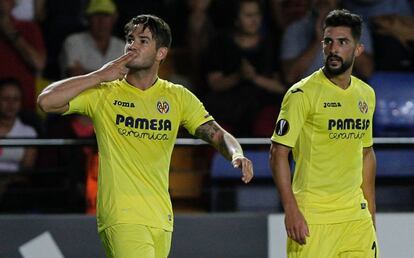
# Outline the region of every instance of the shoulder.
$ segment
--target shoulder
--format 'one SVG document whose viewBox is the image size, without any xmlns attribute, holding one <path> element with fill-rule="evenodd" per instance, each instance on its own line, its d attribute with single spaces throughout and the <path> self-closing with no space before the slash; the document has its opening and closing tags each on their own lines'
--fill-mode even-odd
<svg viewBox="0 0 414 258">
<path fill-rule="evenodd" d="M 375 92 L 374 90 L 369 84 L 354 76 L 352 76 L 352 81 L 353 79 L 355 83 L 358 88 L 359 89 L 365 93 L 363 94 L 368 94 L 374 96 L 375 96 Z"/>
<path fill-rule="evenodd" d="M 316 90 L 320 84 L 320 78 L 319 71 L 318 71 L 302 79 L 293 85 L 289 90 L 289 92 L 295 93 L 296 92 L 301 92 L 307 95 Z"/>
<path fill-rule="evenodd" d="M 80 42 L 85 42 L 86 38 L 88 37 L 88 33 L 84 32 L 79 32 L 81 33 L 75 33 L 68 36 L 65 40 L 65 42 L 71 42 L 69 43 Z"/>
<path fill-rule="evenodd" d="M 19 119 L 18 118 L 15 122 L 13 129 L 13 136 L 23 137 L 34 138 L 32 137 L 37 137 L 37 133 L 35 129 L 31 126 L 25 124 Z"/>
<path fill-rule="evenodd" d="M 161 84 L 160 86 L 165 94 L 166 96 L 170 96 L 175 98 L 182 104 L 187 104 L 192 100 L 197 98 L 189 89 L 184 86 L 183 85 L 174 83 L 167 80 L 159 79 Z"/>
<path fill-rule="evenodd" d="M 112 43 L 118 45 L 122 46 L 123 48 L 125 44 L 124 41 L 119 38 L 115 36 L 112 36 L 111 39 Z"/>
<path fill-rule="evenodd" d="M 163 79 L 159 78 L 161 86 L 160 84 L 160 88 L 161 87 L 165 90 L 167 90 L 173 93 L 177 92 L 181 92 L 188 91 L 183 85 L 174 83 L 170 81 Z"/>
</svg>

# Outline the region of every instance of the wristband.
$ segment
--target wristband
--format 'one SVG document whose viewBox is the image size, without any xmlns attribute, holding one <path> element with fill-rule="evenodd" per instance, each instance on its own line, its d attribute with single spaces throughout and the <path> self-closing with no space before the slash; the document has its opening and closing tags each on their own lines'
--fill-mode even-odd
<svg viewBox="0 0 414 258">
<path fill-rule="evenodd" d="M 232 157 L 232 161 L 233 161 L 238 158 L 243 158 L 244 157 L 243 153 L 239 153 L 237 152 L 233 154 Z"/>
</svg>

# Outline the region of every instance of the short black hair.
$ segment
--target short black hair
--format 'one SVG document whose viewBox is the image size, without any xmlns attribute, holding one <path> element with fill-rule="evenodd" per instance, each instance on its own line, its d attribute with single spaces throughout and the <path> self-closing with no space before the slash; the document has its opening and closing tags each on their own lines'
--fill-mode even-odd
<svg viewBox="0 0 414 258">
<path fill-rule="evenodd" d="M 362 28 L 362 20 L 361 16 L 353 13 L 345 9 L 340 9 L 342 10 L 337 9 L 330 12 L 329 12 L 324 21 L 324 25 L 323 27 L 324 31 L 327 27 L 336 27 L 340 26 L 349 27 L 351 30 L 352 36 L 358 41 L 360 40 Z"/>
<path fill-rule="evenodd" d="M 20 81 L 12 77 L 8 77 L 6 78 L 0 79 L 0 90 L 1 90 L 5 87 L 9 85 L 15 86 L 20 92 L 22 95 L 23 93 L 23 89 L 21 85 Z"/>
<path fill-rule="evenodd" d="M 142 23 L 144 31 L 147 27 L 151 31 L 152 35 L 156 42 L 157 49 L 161 47 L 165 47 L 170 48 L 172 39 L 171 30 L 168 24 L 162 19 L 154 15 L 143 14 L 145 15 L 139 15 L 133 18 L 125 25 L 124 30 L 126 37 L 133 29 L 137 25 Z"/>
</svg>

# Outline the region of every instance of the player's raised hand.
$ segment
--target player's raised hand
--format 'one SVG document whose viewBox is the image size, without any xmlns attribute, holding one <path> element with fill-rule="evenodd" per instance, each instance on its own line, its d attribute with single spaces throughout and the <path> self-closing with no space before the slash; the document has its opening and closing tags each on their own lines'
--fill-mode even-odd
<svg viewBox="0 0 414 258">
<path fill-rule="evenodd" d="M 112 81 L 118 79 L 123 79 L 128 72 L 128 67 L 127 69 L 126 64 L 133 60 L 136 56 L 137 54 L 134 52 L 128 52 L 116 59 L 107 63 L 94 73 L 99 76 L 102 82 Z"/>
<path fill-rule="evenodd" d="M 235 168 L 240 168 L 242 173 L 242 181 L 247 184 L 248 183 L 250 182 L 254 175 L 252 161 L 243 156 L 239 156 L 241 157 L 237 157 L 232 160 L 232 163 Z"/>
</svg>

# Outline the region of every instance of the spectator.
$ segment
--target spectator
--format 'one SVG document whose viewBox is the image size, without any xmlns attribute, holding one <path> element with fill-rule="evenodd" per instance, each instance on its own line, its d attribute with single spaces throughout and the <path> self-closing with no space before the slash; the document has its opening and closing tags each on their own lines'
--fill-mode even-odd
<svg viewBox="0 0 414 258">
<path fill-rule="evenodd" d="M 275 46 L 275 41 L 268 37 L 263 36 L 260 32 L 262 21 L 262 13 L 260 7 L 260 1 L 252 0 L 240 0 L 237 6 L 237 12 L 234 23 L 236 29 L 228 34 L 218 37 L 212 44 L 206 56 L 207 68 L 207 82 L 209 89 L 205 102 L 208 109 L 215 118 L 237 136 L 251 136 L 254 119 L 260 111 L 268 105 L 279 106 L 278 97 L 286 90 L 278 78 L 278 59 Z"/>
<path fill-rule="evenodd" d="M 117 9 L 114 3 L 110 0 L 91 0 L 86 10 L 86 14 L 88 18 L 88 31 L 74 34 L 69 36 L 65 41 L 63 47 L 62 56 L 63 62 L 62 66 L 65 76 L 73 76 L 85 74 L 98 69 L 108 62 L 122 55 L 124 51 L 124 42 L 112 35 L 114 26 L 117 18 Z M 80 195 L 86 194 L 86 211 L 90 214 L 94 214 L 96 210 L 95 206 L 97 179 L 97 152 L 95 148 L 87 147 L 83 147 L 81 152 L 83 157 L 78 157 L 78 176 L 72 179 Z M 66 137 L 71 134 L 75 138 L 95 137 L 92 122 L 88 117 L 77 115 L 63 117 L 58 119 L 67 121 L 61 121 L 57 124 L 69 124 L 70 132 L 66 131 L 68 135 L 55 135 L 58 137 Z M 70 159 L 66 159 L 66 165 L 74 162 Z M 60 130 L 51 130 L 55 132 L 63 132 Z M 69 153 L 65 154 L 61 155 L 68 157 Z"/>
<path fill-rule="evenodd" d="M 115 0 L 115 3 L 118 8 L 119 14 L 119 18 L 116 25 L 115 30 L 115 34 L 119 37 L 124 37 L 124 25 L 132 18 L 138 14 L 152 14 L 157 16 L 162 17 L 167 13 L 166 10 L 171 11 L 171 9 L 166 9 L 167 4 L 170 3 L 170 8 L 178 4 L 176 3 L 182 1 L 180 0 L 146 0 L 133 1 L 129 0 Z M 173 33 L 175 35 L 174 30 Z"/>
<path fill-rule="evenodd" d="M 42 22 L 42 27 L 44 34 L 45 42 L 48 53 L 46 65 L 43 75 L 46 79 L 53 80 L 57 80 L 61 78 L 62 72 L 60 66 L 59 57 L 64 40 L 71 34 L 83 31 L 86 27 L 85 16 L 85 10 L 89 0 L 73 0 L 67 1 L 45 0 L 44 12 L 45 12 Z"/>
<path fill-rule="evenodd" d="M 338 0 L 309 0 L 309 13 L 301 19 L 288 26 L 283 37 L 282 43 L 281 54 L 282 64 L 285 76 L 285 80 L 288 84 L 292 84 L 296 82 L 301 78 L 309 75 L 323 66 L 323 56 L 320 50 L 322 38 L 322 25 L 323 19 L 328 12 L 339 7 Z M 365 48 L 364 52 L 356 61 L 354 68 L 354 72 L 361 78 L 366 80 L 373 73 L 374 69 L 373 53 L 370 32 L 367 26 L 363 24 L 363 29 L 361 41 Z"/>
<path fill-rule="evenodd" d="M 361 15 L 369 22 L 371 30 L 373 34 L 373 45 L 375 53 L 375 64 L 377 70 L 398 71 L 414 71 L 414 56 L 413 35 L 414 21 L 413 17 L 414 11 L 412 3 L 408 0 L 380 0 L 367 2 L 360 0 L 344 0 L 343 3 L 346 8 Z"/>
<path fill-rule="evenodd" d="M 165 64 L 161 67 L 160 74 L 164 78 L 183 85 L 190 89 L 193 93 L 202 94 L 205 89 L 204 84 L 203 71 L 201 66 L 202 62 L 202 55 L 205 53 L 209 43 L 216 31 L 213 26 L 213 22 L 210 16 L 210 7 L 212 0 L 180 0 L 170 2 L 165 5 L 169 12 L 166 18 L 167 22 L 172 25 L 171 27 L 174 38 L 173 46 L 166 60 L 169 64 Z M 169 75 L 166 77 L 164 76 L 166 68 Z"/>
<path fill-rule="evenodd" d="M 27 21 L 22 21 L 15 19 L 12 15 L 12 11 L 15 4 L 15 0 L 0 0 L 0 61 L 0 79 L 8 77 L 18 78 L 23 89 L 23 100 L 22 105 L 25 110 L 35 110 L 35 79 L 42 71 L 45 65 L 46 53 L 43 42 L 43 37 L 39 27 L 36 23 Z"/>
<path fill-rule="evenodd" d="M 193 74 L 192 80 L 195 85 L 201 84 L 200 80 L 201 76 L 201 55 L 206 51 L 208 44 L 211 40 L 213 36 L 215 31 L 213 27 L 213 24 L 208 13 L 211 0 L 186 0 L 187 5 L 189 10 L 187 22 L 187 29 L 185 33 L 185 42 L 187 42 L 185 47 L 190 50 L 191 64 L 191 68 L 190 73 Z"/>
<path fill-rule="evenodd" d="M 22 89 L 18 80 L 7 78 L 0 80 L 0 137 L 5 138 L 36 138 L 37 134 L 34 128 L 24 124 L 19 117 L 19 112 L 21 111 L 22 101 Z M 31 147 L 2 147 L 0 150 L 0 171 L 10 173 L 33 168 L 36 162 L 37 152 L 35 148 Z"/>
<path fill-rule="evenodd" d="M 269 9 L 271 21 L 274 23 L 273 27 L 280 31 L 284 31 L 288 25 L 301 18 L 306 15 L 306 9 L 308 0 L 269 0 Z"/>
<path fill-rule="evenodd" d="M 373 1 L 361 0 L 342 0 L 343 7 L 353 11 L 359 14 L 365 19 L 370 19 L 377 16 L 390 15 L 411 16 L 413 15 L 412 4 L 409 0 L 377 0 Z"/>
<path fill-rule="evenodd" d="M 91 177 L 87 174 L 89 167 L 89 163 L 97 153 L 95 146 L 62 146 L 58 147 L 42 148 L 39 157 L 39 166 L 42 168 L 55 168 L 63 174 L 67 175 L 68 184 L 72 191 L 67 203 L 67 209 L 71 212 L 85 212 L 85 208 L 88 208 L 85 198 L 86 185 L 85 184 L 86 178 Z M 79 115 L 64 116 L 66 117 L 54 116 L 49 116 L 46 122 L 46 135 L 50 138 L 75 139 L 95 139 L 94 128 L 92 122 L 88 117 Z"/>
<path fill-rule="evenodd" d="M 89 4 L 86 10 L 86 14 L 88 18 L 88 30 L 83 32 L 78 33 L 71 35 L 64 41 L 62 53 L 62 67 L 65 76 L 72 76 L 81 75 L 96 70 L 106 63 L 118 57 L 123 54 L 124 42 L 112 35 L 114 26 L 117 18 L 116 7 L 114 3 L 110 0 L 92 0 Z"/>
<path fill-rule="evenodd" d="M 13 15 L 16 19 L 30 21 L 41 21 L 44 14 L 44 5 L 46 0 L 18 0 L 16 5 L 12 12 Z"/>
</svg>

